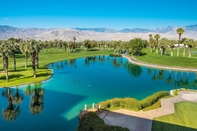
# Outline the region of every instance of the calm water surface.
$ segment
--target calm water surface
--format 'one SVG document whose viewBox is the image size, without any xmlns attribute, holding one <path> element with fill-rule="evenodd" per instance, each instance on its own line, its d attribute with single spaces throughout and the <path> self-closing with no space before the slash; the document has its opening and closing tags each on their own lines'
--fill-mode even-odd
<svg viewBox="0 0 197 131">
<path fill-rule="evenodd" d="M 79 110 L 83 108 L 85 104 L 90 104 L 95 103 L 116 97 L 134 97 L 139 100 L 140 100 L 158 91 L 166 90 L 168 91 L 175 88 L 187 87 L 188 88 L 196 88 L 197 84 L 196 73 L 168 71 L 137 66 L 129 63 L 125 58 L 117 58 L 106 56 L 98 56 L 96 57 L 80 58 L 80 59 L 64 61 L 48 65 L 54 71 L 54 75 L 48 80 L 44 82 L 31 85 L 26 85 L 18 87 L 4 88 L 0 89 L 1 96 L 0 97 L 0 108 L 2 111 L 0 121 L 0 130 L 5 131 L 17 130 L 18 131 L 39 131 L 48 130 L 69 131 L 73 131 L 76 129 L 78 122 L 78 116 Z"/>
</svg>

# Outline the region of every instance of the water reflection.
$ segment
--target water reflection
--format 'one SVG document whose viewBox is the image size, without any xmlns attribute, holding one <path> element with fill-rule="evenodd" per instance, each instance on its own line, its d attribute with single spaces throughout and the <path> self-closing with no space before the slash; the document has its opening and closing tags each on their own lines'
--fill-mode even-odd
<svg viewBox="0 0 197 131">
<path fill-rule="evenodd" d="M 44 105 L 44 89 L 41 87 L 42 83 L 41 82 L 33 84 L 33 87 L 32 85 L 28 85 L 24 90 L 24 93 L 32 98 L 30 100 L 30 106 L 29 104 L 31 114 L 33 115 L 37 115 L 43 111 Z"/>
<path fill-rule="evenodd" d="M 3 108 L 2 111 L 2 116 L 5 120 L 10 121 L 16 120 L 20 113 L 20 105 L 19 105 L 21 102 L 23 98 L 23 97 L 19 95 L 20 94 L 16 92 L 15 96 L 13 96 L 11 89 L 8 87 L 7 89 L 6 87 L 4 91 L 2 91 L 2 96 L 6 98 L 7 98 L 8 102 L 8 105 L 6 109 Z M 16 90 L 18 90 L 17 88 Z"/>
</svg>

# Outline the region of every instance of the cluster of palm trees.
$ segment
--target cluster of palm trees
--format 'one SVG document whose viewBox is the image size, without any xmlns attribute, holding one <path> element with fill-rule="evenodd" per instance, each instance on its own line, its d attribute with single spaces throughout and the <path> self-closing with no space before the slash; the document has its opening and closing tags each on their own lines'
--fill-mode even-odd
<svg viewBox="0 0 197 131">
<path fill-rule="evenodd" d="M 178 28 L 176 31 L 176 32 L 179 36 L 178 41 L 174 40 L 169 40 L 165 38 L 160 39 L 160 35 L 158 34 L 157 34 L 153 37 L 151 33 L 149 36 L 149 42 L 150 52 L 152 52 L 154 48 L 157 54 L 159 53 L 158 48 L 160 48 L 160 51 L 161 55 L 165 54 L 166 48 L 169 47 L 171 51 L 170 55 L 173 56 L 173 51 L 176 46 L 175 46 L 177 43 L 177 56 L 179 56 L 180 43 L 181 44 L 185 45 L 183 47 L 184 49 L 183 53 L 183 57 L 185 57 L 186 47 L 188 47 L 189 51 L 189 59 L 191 56 L 191 51 L 192 47 L 196 47 L 197 45 L 197 41 L 195 41 L 192 39 L 185 38 L 181 38 L 181 35 L 185 32 L 183 28 Z"/>
</svg>

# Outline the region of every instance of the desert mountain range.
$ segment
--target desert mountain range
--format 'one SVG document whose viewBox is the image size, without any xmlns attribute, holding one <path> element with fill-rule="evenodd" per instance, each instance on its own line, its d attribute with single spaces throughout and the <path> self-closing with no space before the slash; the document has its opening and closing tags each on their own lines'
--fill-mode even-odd
<svg viewBox="0 0 197 131">
<path fill-rule="evenodd" d="M 128 41 L 134 38 L 150 39 L 149 38 L 149 34 L 153 34 L 154 35 L 158 33 L 158 35 L 159 33 L 161 38 L 176 39 L 174 40 L 178 39 L 178 34 L 176 34 L 176 29 L 179 27 L 169 26 L 162 28 L 148 29 L 138 28 L 130 29 L 116 30 L 104 28 L 69 28 L 71 29 L 55 28 L 48 29 L 40 28 L 21 28 L 13 27 L 5 25 L 0 25 L 0 39 L 7 39 L 11 37 L 18 38 L 27 39 L 31 39 L 31 38 L 39 40 L 50 40 L 59 39 L 67 41 L 71 41 L 73 37 L 76 37 L 77 41 L 82 41 L 87 39 L 100 41 L 101 40 L 108 41 L 113 40 L 117 40 Z M 191 25 L 183 27 L 181 27 L 185 29 L 185 33 L 182 36 L 182 38 L 190 38 L 197 39 L 197 24 L 195 25 Z"/>
</svg>

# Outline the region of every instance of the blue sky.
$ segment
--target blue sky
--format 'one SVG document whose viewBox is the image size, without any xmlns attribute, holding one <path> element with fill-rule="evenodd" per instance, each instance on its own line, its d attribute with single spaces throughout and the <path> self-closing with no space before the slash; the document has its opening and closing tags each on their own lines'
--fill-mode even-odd
<svg viewBox="0 0 197 131">
<path fill-rule="evenodd" d="M 32 28 L 30 27 L 45 28 L 73 28 L 77 27 L 86 28 L 88 27 L 93 28 L 100 28 L 104 27 L 105 28 L 119 29 L 128 28 L 153 28 L 171 26 L 177 26 L 181 27 L 186 25 L 197 24 L 197 0 L 167 0 L 163 1 L 157 0 L 47 0 L 1 0 L 0 5 L 0 25 L 6 25 L 18 27 L 25 27 Z"/>
</svg>

